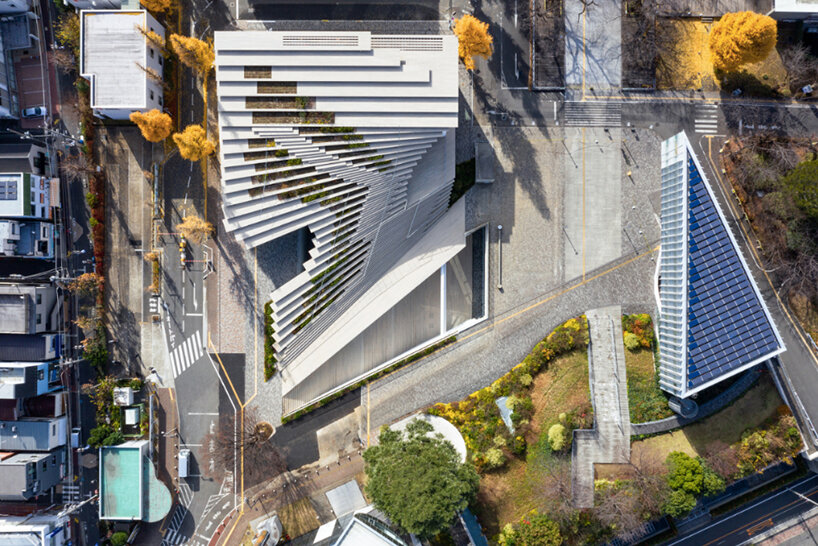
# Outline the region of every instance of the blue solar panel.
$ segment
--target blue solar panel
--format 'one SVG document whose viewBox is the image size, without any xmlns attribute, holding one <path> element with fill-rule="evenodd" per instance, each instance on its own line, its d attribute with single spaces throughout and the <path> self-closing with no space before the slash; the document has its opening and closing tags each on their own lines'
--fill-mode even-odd
<svg viewBox="0 0 818 546">
<path fill-rule="evenodd" d="M 688 243 L 687 388 L 694 389 L 779 349 L 779 342 L 735 248 L 729 238 L 727 227 L 723 224 L 692 158 L 688 157 L 689 184 L 688 191 Z"/>
</svg>

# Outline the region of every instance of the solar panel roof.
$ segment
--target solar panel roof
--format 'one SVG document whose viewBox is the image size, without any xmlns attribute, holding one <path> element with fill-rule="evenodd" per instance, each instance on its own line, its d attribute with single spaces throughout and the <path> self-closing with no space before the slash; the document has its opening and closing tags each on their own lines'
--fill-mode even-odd
<svg viewBox="0 0 818 546">
<path fill-rule="evenodd" d="M 693 158 L 688 154 L 688 268 L 687 321 L 687 389 L 692 390 L 777 351 L 781 346 L 773 326 L 732 241 Z"/>
</svg>

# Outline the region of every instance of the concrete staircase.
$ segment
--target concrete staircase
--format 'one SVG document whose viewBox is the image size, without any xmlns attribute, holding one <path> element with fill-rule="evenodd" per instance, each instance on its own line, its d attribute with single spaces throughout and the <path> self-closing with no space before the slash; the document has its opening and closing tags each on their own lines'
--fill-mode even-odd
<svg viewBox="0 0 818 546">
<path fill-rule="evenodd" d="M 590 327 L 589 367 L 592 399 L 595 423 L 593 430 L 575 430 L 572 448 L 572 493 L 574 505 L 578 508 L 591 508 L 594 503 L 594 463 L 628 463 L 630 459 L 630 426 L 623 335 L 621 324 L 621 306 L 612 306 L 586 312 Z"/>
</svg>

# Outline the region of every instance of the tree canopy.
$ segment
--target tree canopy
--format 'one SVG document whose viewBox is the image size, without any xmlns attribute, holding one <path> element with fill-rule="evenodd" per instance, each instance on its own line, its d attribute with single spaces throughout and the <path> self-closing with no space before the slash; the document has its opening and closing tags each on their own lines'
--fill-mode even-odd
<svg viewBox="0 0 818 546">
<path fill-rule="evenodd" d="M 818 160 L 814 160 L 801 163 L 783 178 L 782 183 L 783 189 L 787 195 L 795 204 L 799 208 L 808 216 L 813 219 L 818 220 L 818 184 L 815 183 L 818 178 Z"/>
<path fill-rule="evenodd" d="M 764 60 L 775 46 L 777 39 L 777 28 L 775 20 L 768 16 L 748 11 L 725 14 L 713 27 L 709 40 L 709 44 L 714 66 L 718 70 L 728 72 L 733 71 L 743 65 Z"/>
<path fill-rule="evenodd" d="M 480 56 L 487 59 L 491 56 L 493 39 L 488 30 L 489 24 L 481 21 L 469 14 L 465 14 L 462 18 L 455 20 L 454 33 L 458 38 L 459 55 L 467 69 L 473 70 L 475 66 L 473 56 Z"/>
<path fill-rule="evenodd" d="M 159 14 L 170 11 L 173 6 L 173 0 L 140 0 L 140 3 L 149 11 L 155 14 Z"/>
<path fill-rule="evenodd" d="M 706 465 L 702 458 L 693 458 L 682 452 L 674 451 L 668 455 L 666 462 L 669 472 L 667 476 L 667 484 L 672 489 L 664 507 L 664 511 L 673 517 L 677 517 L 690 511 L 696 505 L 696 496 L 700 494 L 707 496 L 718 494 L 725 489 L 725 483 L 722 478 Z"/>
<path fill-rule="evenodd" d="M 181 133 L 177 133 L 173 135 L 173 139 L 179 149 L 180 155 L 184 158 L 193 161 L 197 161 L 208 155 L 212 154 L 215 149 L 214 143 L 206 138 L 206 133 L 203 127 L 199 125 L 190 125 Z"/>
<path fill-rule="evenodd" d="M 383 428 L 380 435 L 379 445 L 372 446 L 364 452 L 368 482 L 366 486 L 367 495 L 373 500 L 374 505 L 404 530 L 424 538 L 430 537 L 448 528 L 457 512 L 466 508 L 475 495 L 478 486 L 479 478 L 473 467 L 466 463 L 462 463 L 454 447 L 439 435 L 429 435 L 433 429 L 431 425 L 421 420 L 415 420 L 408 425 L 405 432 Z"/>
<path fill-rule="evenodd" d="M 173 122 L 170 116 L 156 109 L 144 113 L 139 111 L 132 112 L 129 119 L 138 126 L 144 138 L 151 142 L 160 142 L 169 136 L 173 128 Z"/>
<path fill-rule="evenodd" d="M 185 238 L 197 243 L 201 243 L 205 236 L 209 236 L 213 233 L 214 229 L 213 225 L 198 216 L 194 214 L 189 214 L 184 217 L 182 222 L 176 225 L 176 230 L 182 234 Z"/>
<path fill-rule="evenodd" d="M 170 35 L 170 43 L 173 50 L 184 65 L 194 69 L 202 75 L 206 75 L 213 65 L 215 58 L 215 54 L 212 46 L 206 42 L 192 37 L 188 37 L 176 34 Z"/>
</svg>

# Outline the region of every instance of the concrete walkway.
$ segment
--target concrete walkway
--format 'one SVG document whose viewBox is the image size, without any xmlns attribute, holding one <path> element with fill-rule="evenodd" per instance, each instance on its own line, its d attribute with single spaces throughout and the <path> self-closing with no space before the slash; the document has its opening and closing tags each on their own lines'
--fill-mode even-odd
<svg viewBox="0 0 818 546">
<path fill-rule="evenodd" d="M 622 9 L 620 0 L 607 0 L 597 3 L 593 0 L 566 0 L 564 7 L 565 13 L 565 82 L 567 88 L 581 90 L 583 97 L 587 91 L 596 90 L 617 91 L 621 86 L 621 17 Z"/>
<path fill-rule="evenodd" d="M 628 463 L 630 459 L 630 427 L 623 336 L 621 324 L 622 306 L 611 306 L 586 312 L 589 323 L 590 335 L 589 359 L 590 375 L 595 421 L 594 430 L 575 430 L 572 452 L 572 492 L 574 505 L 578 508 L 591 508 L 594 503 L 594 463 Z"/>
</svg>

